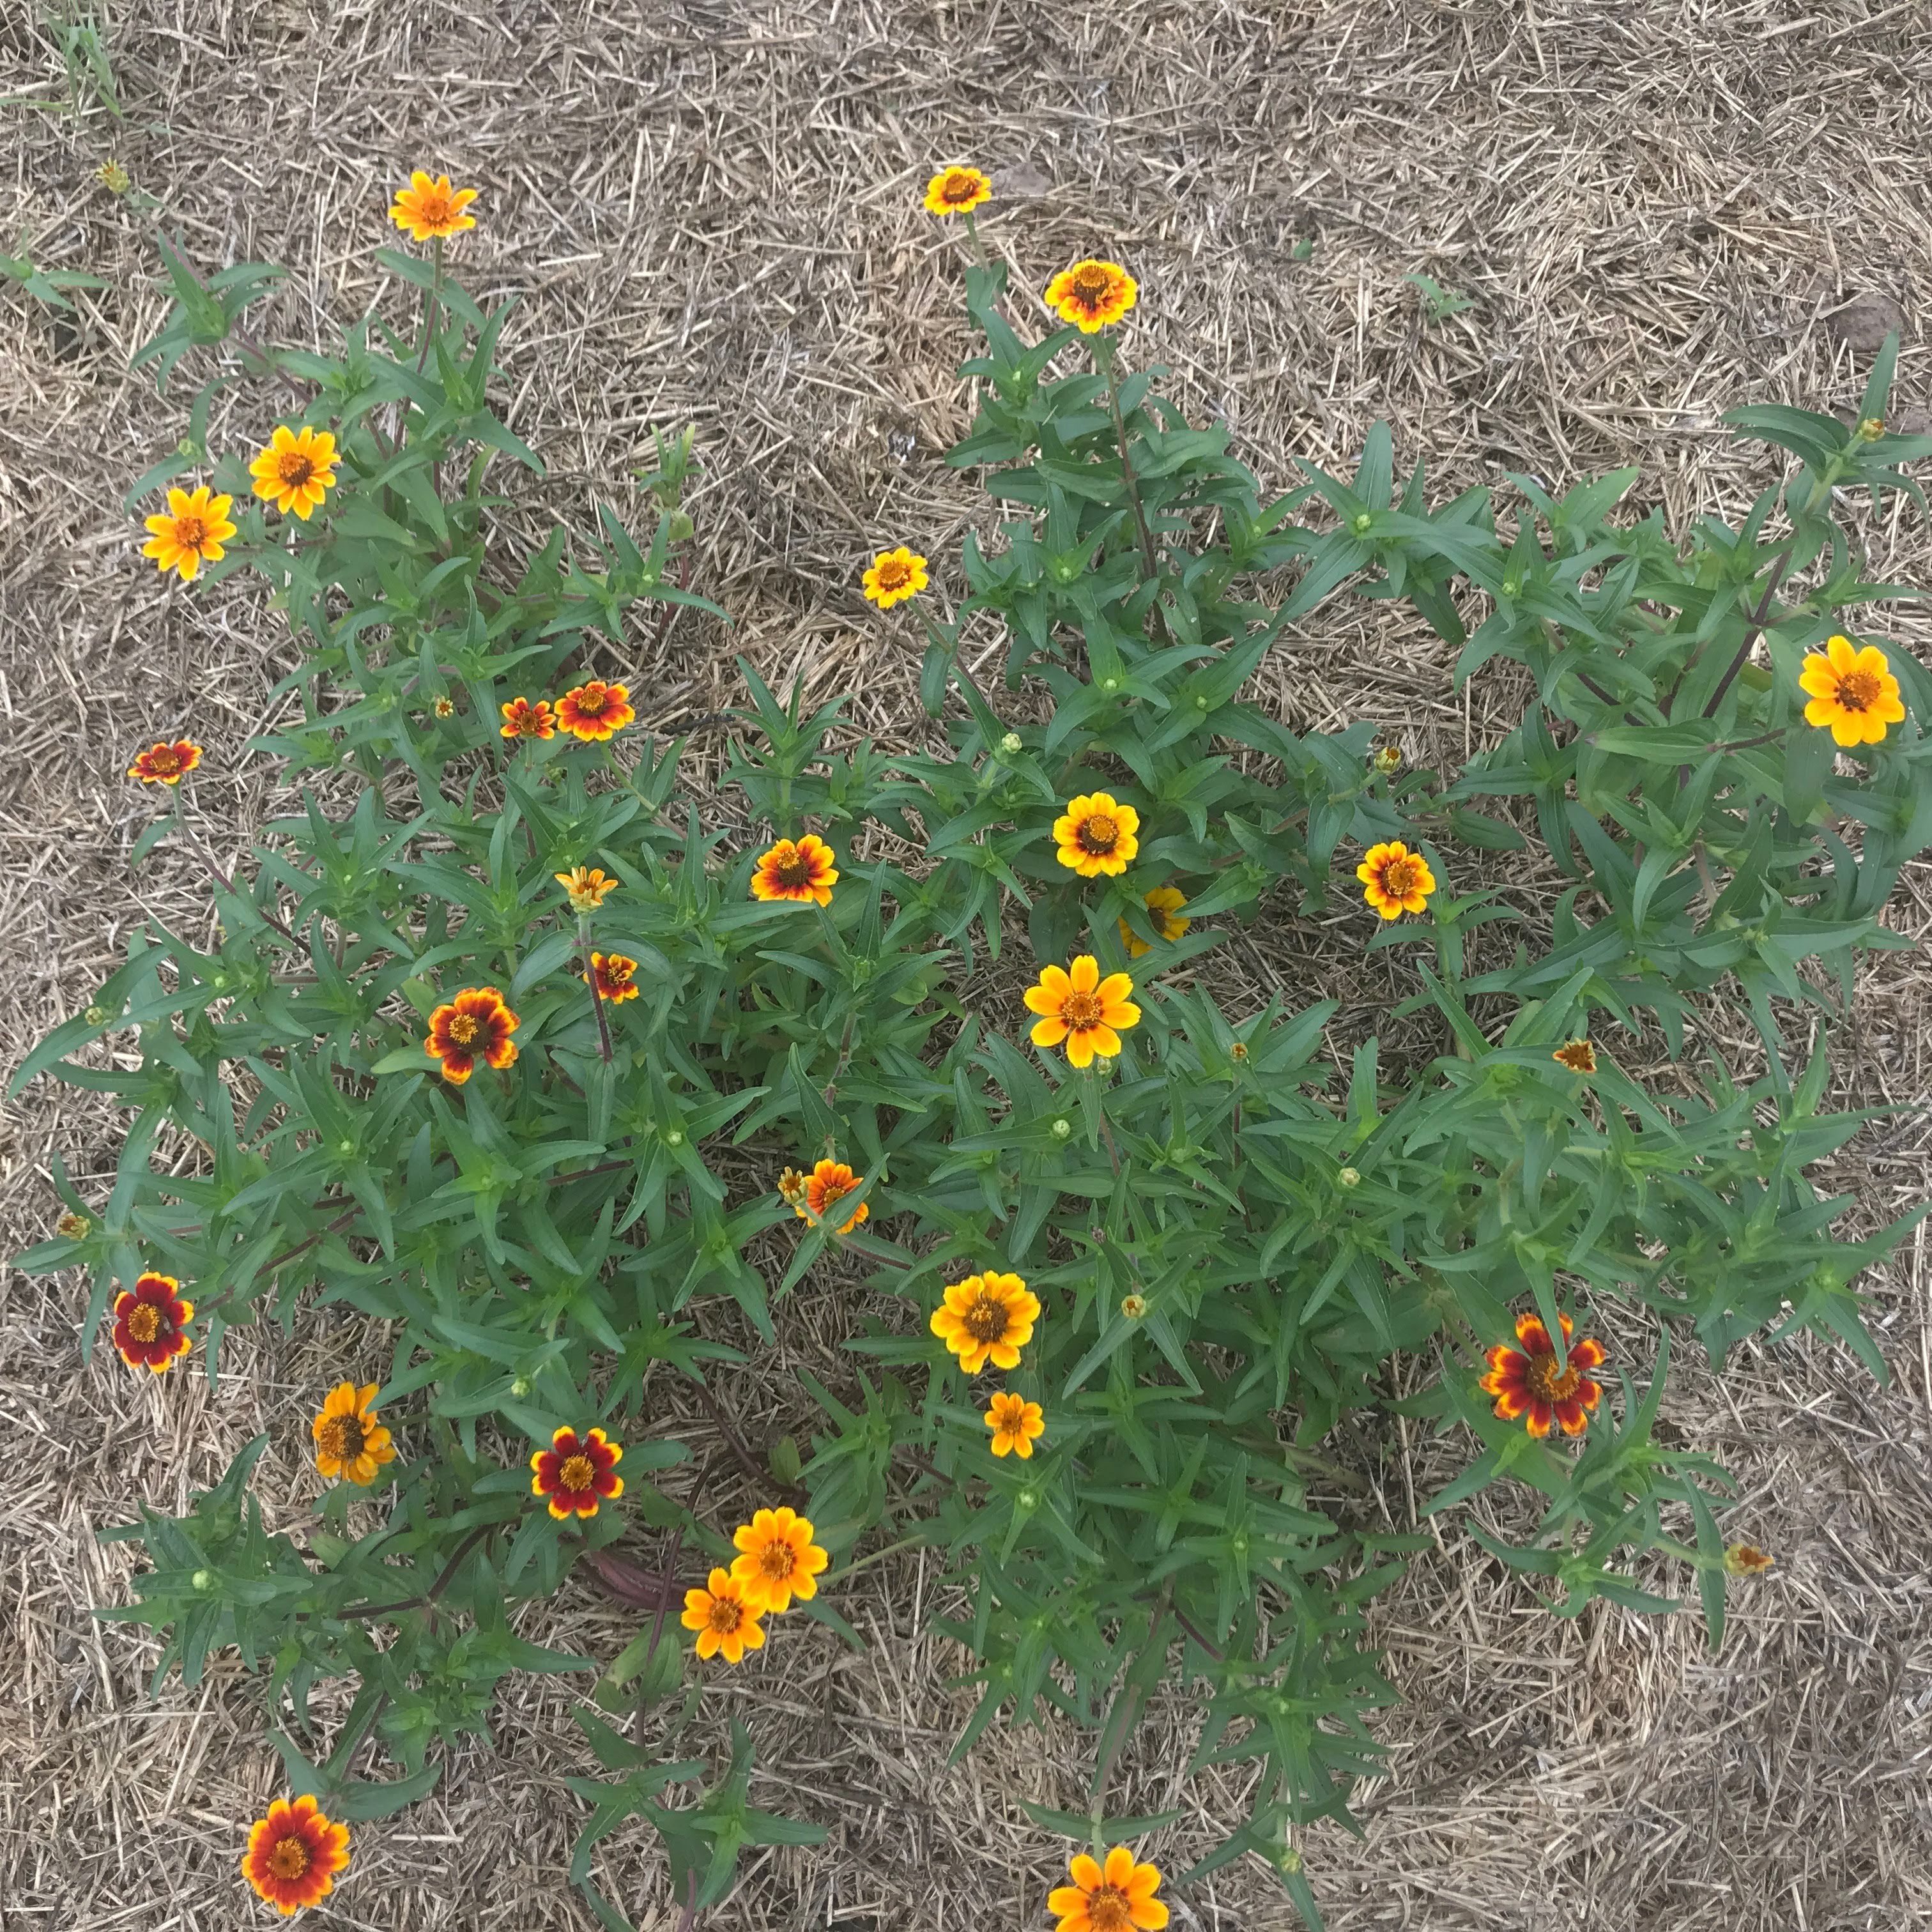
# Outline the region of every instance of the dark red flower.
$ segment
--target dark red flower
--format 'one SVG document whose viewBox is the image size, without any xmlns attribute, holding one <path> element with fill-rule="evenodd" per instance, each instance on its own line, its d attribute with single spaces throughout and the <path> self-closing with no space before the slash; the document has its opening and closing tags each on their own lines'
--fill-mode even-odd
<svg viewBox="0 0 1932 1932">
<path fill-rule="evenodd" d="M 177 1279 L 149 1271 L 140 1275 L 132 1291 L 120 1293 L 114 1305 L 113 1342 L 129 1367 L 146 1366 L 158 1374 L 165 1370 L 176 1357 L 188 1351 L 192 1340 L 184 1329 L 195 1312 L 192 1302 L 180 1298 Z"/>
<path fill-rule="evenodd" d="M 478 1060 L 500 1070 L 514 1063 L 519 1051 L 510 1036 L 520 1023 L 496 988 L 491 987 L 459 991 L 453 1002 L 436 1006 L 430 1016 L 430 1030 L 424 1042 L 425 1052 L 440 1060 L 443 1077 L 455 1084 L 466 1082 Z"/>
<path fill-rule="evenodd" d="M 1532 1313 L 1518 1316 L 1514 1327 L 1522 1350 L 1498 1345 L 1488 1352 L 1489 1370 L 1479 1384 L 1484 1392 L 1496 1397 L 1494 1413 L 1503 1420 L 1524 1420 L 1532 1436 L 1546 1437 L 1554 1420 L 1568 1436 L 1580 1435 L 1600 1400 L 1601 1387 L 1584 1372 L 1602 1366 L 1608 1358 L 1602 1344 L 1591 1337 L 1569 1346 L 1574 1323 L 1568 1315 L 1561 1316 L 1565 1353 L 1559 1359 L 1542 1321 Z"/>
<path fill-rule="evenodd" d="M 580 1440 L 574 1430 L 564 1426 L 554 1432 L 551 1449 L 535 1452 L 530 1459 L 534 1494 L 548 1498 L 550 1514 L 560 1521 L 574 1514 L 585 1520 L 596 1515 L 602 1499 L 614 1499 L 622 1493 L 624 1482 L 614 1472 L 623 1453 L 620 1445 L 608 1440 L 603 1429 L 592 1427 Z"/>
</svg>

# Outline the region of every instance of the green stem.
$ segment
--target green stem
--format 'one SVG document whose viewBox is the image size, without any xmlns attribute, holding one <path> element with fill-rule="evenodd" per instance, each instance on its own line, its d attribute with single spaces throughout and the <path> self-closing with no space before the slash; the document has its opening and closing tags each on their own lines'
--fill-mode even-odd
<svg viewBox="0 0 1932 1932">
<path fill-rule="evenodd" d="M 1108 405 L 1114 428 L 1122 465 L 1123 478 L 1136 524 L 1143 565 L 1142 582 L 1154 582 L 1160 574 L 1156 553 L 1140 495 L 1120 400 L 1116 364 L 1112 344 L 1101 337 L 1094 342 L 1094 356 L 1106 379 Z"/>
<path fill-rule="evenodd" d="M 441 236 L 433 239 L 433 281 L 431 288 L 425 292 L 422 340 L 416 373 L 421 374 L 424 371 L 440 312 L 444 273 L 444 244 Z"/>
<path fill-rule="evenodd" d="M 596 970 L 592 958 L 589 915 L 580 913 L 578 918 L 578 934 L 583 970 L 597 1022 L 602 1061 L 608 1066 L 613 1059 L 612 1043 L 604 1008 L 605 1002 L 597 984 Z"/>
</svg>

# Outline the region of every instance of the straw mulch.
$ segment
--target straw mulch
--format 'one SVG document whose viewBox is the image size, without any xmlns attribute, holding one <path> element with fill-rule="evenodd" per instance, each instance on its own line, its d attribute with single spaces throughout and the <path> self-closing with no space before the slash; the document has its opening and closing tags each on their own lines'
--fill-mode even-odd
<svg viewBox="0 0 1932 1932">
<path fill-rule="evenodd" d="M 1556 482 L 1640 465 L 1637 500 L 1733 514 L 1775 474 L 1768 452 L 1732 445 L 1721 412 L 1748 399 L 1844 408 L 1890 322 L 1904 326 L 1899 414 L 1926 421 L 1920 304 L 1932 284 L 1924 149 L 1932 20 L 1920 0 L 130 0 L 103 9 L 122 117 L 69 93 L 52 28 L 23 4 L 0 14 L 1 238 L 108 280 L 74 318 L 0 284 L 0 1010 L 7 1056 L 86 1003 L 133 922 L 161 916 L 206 936 L 211 915 L 188 862 L 167 849 L 131 877 L 125 854 L 154 808 L 121 778 L 132 751 L 190 728 L 211 748 L 197 798 L 214 835 L 238 850 L 278 806 L 274 771 L 242 748 L 291 646 L 248 580 L 184 595 L 140 561 L 118 496 L 183 432 L 186 390 L 160 398 L 126 372 L 161 310 L 152 230 L 160 222 L 207 268 L 258 257 L 290 264 L 269 326 L 280 339 L 323 343 L 380 295 L 383 207 L 411 164 L 477 184 L 484 222 L 459 250 L 462 272 L 492 298 L 518 296 L 502 398 L 549 466 L 517 484 L 506 554 L 560 515 L 580 524 L 599 500 L 638 520 L 649 428 L 694 419 L 709 478 L 697 502 L 699 587 L 734 614 L 650 625 L 598 666 L 646 693 L 644 722 L 676 727 L 734 701 L 743 652 L 773 681 L 853 696 L 863 729 L 902 742 L 916 718 L 916 629 L 869 613 L 858 570 L 875 548 L 911 538 L 956 594 L 957 541 L 987 506 L 940 454 L 964 425 L 958 258 L 916 192 L 938 160 L 972 158 L 1000 189 L 992 227 L 1024 287 L 1090 249 L 1127 261 L 1144 297 L 1126 342 L 1136 362 L 1166 362 L 1196 421 L 1222 417 L 1273 485 L 1296 457 L 1346 462 L 1378 416 L 1446 491 L 1523 470 Z M 1916 1242 L 1870 1283 L 1891 1385 L 1875 1388 L 1854 1362 L 1813 1343 L 1744 1352 L 1720 1383 L 1686 1358 L 1666 1415 L 1670 1440 L 1720 1454 L 1738 1473 L 1734 1523 L 1778 1552 L 1718 1658 L 1690 1617 L 1552 1621 L 1479 1550 L 1452 1533 L 1378 1610 L 1376 1629 L 1405 1701 L 1378 1720 L 1388 1774 L 1362 1795 L 1360 1840 L 1312 1834 L 1304 1847 L 1335 1927 L 1680 1931 L 1932 1926 L 1932 1345 L 1924 1254 Z M 130 1553 L 94 1534 L 135 1500 L 180 1508 L 256 1432 L 272 1432 L 257 1485 L 274 1519 L 301 1520 L 315 1490 L 303 1426 L 338 1375 L 380 1372 L 380 1343 L 333 1310 L 230 1338 L 217 1390 L 193 1371 L 146 1378 L 104 1352 L 82 1365 L 74 1330 L 85 1288 L 73 1280 L 0 1279 L 0 1924 L 82 1931 L 241 1926 L 264 1916 L 236 1870 L 246 1821 L 282 1787 L 239 1670 L 146 1689 L 156 1646 L 89 1607 L 122 1598 Z M 749 1859 L 721 1924 L 776 1928 L 1037 1924 L 1063 1852 L 1016 1802 L 1080 1804 L 1090 1757 L 1063 1730 L 994 1732 L 962 1763 L 946 1756 L 968 1706 L 948 1646 L 919 1636 L 938 1586 L 930 1564 L 874 1565 L 840 1598 L 870 1648 L 856 1655 L 796 1619 L 755 1664 L 723 1681 L 695 1737 L 714 1747 L 728 1712 L 754 1723 L 764 1766 L 757 1799 L 828 1825 L 825 1848 Z M 589 1767 L 569 1720 L 579 1686 L 545 1678 L 514 1684 L 494 1716 L 497 1751 L 466 1753 L 410 1813 L 358 1832 L 355 1862 L 317 1922 L 429 1928 L 590 1927 L 564 1877 L 583 1814 L 559 1780 Z M 1493 728 L 1493 692 L 1452 696 L 1442 653 L 1384 605 L 1338 603 L 1297 634 L 1262 681 L 1306 729 L 1370 716 L 1452 760 Z M 1838 1040 L 1841 1096 L 1908 1110 L 1879 1124 L 1837 1166 L 1862 1228 L 1922 1196 L 1928 985 L 1916 950 L 1879 958 Z M 44 1082 L 6 1107 L 0 1237 L 9 1252 L 46 1232 L 52 1150 L 98 1198 L 112 1169 L 117 1122 L 92 1096 Z M 1240 1791 L 1182 1778 L 1192 1713 L 1158 1707 L 1115 1790 L 1116 1808 L 1189 1808 L 1160 1851 L 1174 1866 L 1237 1816 Z M 1350 1450 L 1400 1524 L 1461 1452 L 1412 1433 Z M 1259 1928 L 1289 1916 L 1264 1874 L 1237 1867 L 1176 1898 L 1177 1924 Z M 635 1626 L 585 1585 L 529 1617 L 539 1638 L 608 1658 Z M 612 1840 L 600 1869 L 640 1924 L 670 1927 L 656 1849 L 640 1832 Z M 1905 514 L 1871 531 L 1876 575 L 1932 585 L 1923 523 Z M 746 1414 L 795 1416 L 781 1360 L 724 1392 Z M 256 440 L 274 421 L 265 392 L 216 424 L 226 444 Z M 788 1346 L 827 1358 L 830 1296 L 808 1304 Z M 1474 305 L 1439 323 L 1404 278 L 1420 272 Z M 1928 875 L 1916 873 L 1892 910 L 1915 938 L 1928 923 Z M 1286 944 L 1229 960 L 1258 988 L 1298 956 Z M 1932 633 L 1903 608 L 1880 620 L 1923 651 Z M 136 194 L 117 199 L 94 171 L 118 158 Z M 1612 1316 L 1624 1360 L 1652 1345 Z"/>
</svg>

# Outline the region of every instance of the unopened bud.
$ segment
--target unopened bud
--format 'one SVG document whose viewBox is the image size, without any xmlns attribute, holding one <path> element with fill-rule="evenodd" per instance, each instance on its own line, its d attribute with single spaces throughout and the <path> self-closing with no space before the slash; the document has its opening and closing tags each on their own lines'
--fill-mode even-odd
<svg viewBox="0 0 1932 1932">
<path fill-rule="evenodd" d="M 131 186 L 131 178 L 127 170 L 116 160 L 110 158 L 100 164 L 95 171 L 95 178 L 110 192 L 118 196 L 127 194 Z"/>
<path fill-rule="evenodd" d="M 213 1589 L 216 1580 L 212 1572 L 205 1570 L 197 1570 L 193 1575 L 191 1580 L 193 1588 L 198 1592 L 206 1592 Z"/>
<path fill-rule="evenodd" d="M 62 1237 L 71 1240 L 83 1239 L 92 1232 L 92 1223 L 88 1216 L 81 1214 L 70 1212 L 61 1216 L 56 1224 L 56 1232 Z"/>
<path fill-rule="evenodd" d="M 777 1184 L 777 1190 L 784 1201 L 795 1209 L 804 1205 L 807 1197 L 807 1186 L 805 1177 L 796 1170 L 787 1166 L 782 1172 Z"/>
<path fill-rule="evenodd" d="M 1358 1170 L 1352 1166 L 1344 1166 L 1339 1172 L 1336 1178 L 1338 1184 L 1346 1189 L 1353 1189 L 1359 1186 L 1362 1178 Z"/>
<path fill-rule="evenodd" d="M 437 697 L 434 702 L 433 709 L 434 715 L 438 719 L 446 719 L 454 715 L 456 707 L 452 700 L 446 695 Z"/>
<path fill-rule="evenodd" d="M 1231 1044 L 1229 1049 L 1230 1059 L 1238 1065 L 1246 1062 L 1250 1056 L 1250 1050 L 1244 1042 L 1236 1040 Z"/>
<path fill-rule="evenodd" d="M 1373 755 L 1372 762 L 1376 770 L 1384 774 L 1391 774 L 1400 768 L 1402 763 L 1402 754 L 1400 748 L 1392 746 L 1385 746 L 1378 748 Z"/>
<path fill-rule="evenodd" d="M 1137 1321 L 1144 1316 L 1147 1308 L 1146 1299 L 1138 1293 L 1130 1293 L 1123 1298 L 1120 1305 L 1120 1311 L 1123 1316 L 1131 1321 Z"/>
<path fill-rule="evenodd" d="M 682 1130 L 674 1128 L 665 1132 L 663 1137 L 666 1146 L 675 1148 L 681 1146 L 685 1143 L 686 1136 Z"/>
<path fill-rule="evenodd" d="M 531 1392 L 532 1385 L 529 1378 L 519 1375 L 513 1379 L 511 1387 L 511 1393 L 513 1397 L 521 1400 L 527 1397 Z"/>
<path fill-rule="evenodd" d="M 97 1004 L 92 1004 L 86 1010 L 82 1016 L 86 1023 L 91 1026 L 98 1027 L 105 1024 L 110 1017 L 107 1010 Z"/>
<path fill-rule="evenodd" d="M 1072 1131 L 1071 1121 L 1064 1117 L 1055 1118 L 1052 1124 L 1052 1132 L 1056 1138 L 1064 1140 L 1070 1137 Z"/>
<path fill-rule="evenodd" d="M 673 543 L 688 541 L 694 533 L 694 522 L 688 513 L 680 508 L 674 508 L 669 514 L 668 536 Z"/>
<path fill-rule="evenodd" d="M 1277 1856 L 1276 1862 L 1279 1870 L 1286 1875 L 1292 1876 L 1299 1874 L 1303 1868 L 1303 1860 L 1300 1854 L 1292 1846 L 1283 1846 Z"/>
<path fill-rule="evenodd" d="M 1010 757 L 1017 755 L 1023 750 L 1023 742 L 1018 734 L 1010 731 L 1004 735 L 1000 742 L 1000 748 L 1003 753 Z"/>
<path fill-rule="evenodd" d="M 1858 424 L 1857 434 L 1860 440 L 1868 442 L 1876 442 L 1886 434 L 1886 426 L 1882 418 L 1875 416 L 1862 418 Z"/>
</svg>

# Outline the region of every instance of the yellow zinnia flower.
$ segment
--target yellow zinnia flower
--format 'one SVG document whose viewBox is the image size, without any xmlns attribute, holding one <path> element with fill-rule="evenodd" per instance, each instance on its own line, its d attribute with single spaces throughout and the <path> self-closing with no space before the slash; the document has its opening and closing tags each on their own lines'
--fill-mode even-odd
<svg viewBox="0 0 1932 1932">
<path fill-rule="evenodd" d="M 333 434 L 304 426 L 298 432 L 285 425 L 277 425 L 269 445 L 255 458 L 250 466 L 254 494 L 285 514 L 292 512 L 300 520 L 307 521 L 335 484 L 334 466 L 340 459 Z"/>
<path fill-rule="evenodd" d="M 956 164 L 945 168 L 933 176 L 927 185 L 922 204 L 926 210 L 936 215 L 944 216 L 967 213 L 992 198 L 992 187 L 989 178 L 977 168 Z"/>
<path fill-rule="evenodd" d="M 1385 920 L 1394 920 L 1406 911 L 1420 914 L 1425 908 L 1427 898 L 1437 890 L 1437 883 L 1425 858 L 1399 841 L 1379 843 L 1370 848 L 1355 874 L 1364 884 L 1365 902 Z"/>
<path fill-rule="evenodd" d="M 1064 320 L 1089 334 L 1120 320 L 1137 302 L 1138 284 L 1120 265 L 1108 260 L 1090 258 L 1077 262 L 1053 277 L 1046 291 L 1045 302 Z"/>
<path fill-rule="evenodd" d="M 1806 656 L 1798 682 L 1810 699 L 1804 710 L 1806 721 L 1813 726 L 1830 730 L 1836 745 L 1846 748 L 1882 741 L 1889 724 L 1901 722 L 1906 715 L 1898 679 L 1891 674 L 1886 655 L 1875 646 L 1856 648 L 1847 638 L 1836 634 L 1828 639 L 1826 653 Z"/>
<path fill-rule="evenodd" d="M 1059 862 L 1084 878 L 1120 874 L 1137 854 L 1139 818 L 1133 806 L 1118 803 L 1109 794 L 1101 792 L 1073 797 L 1052 827 Z"/>
<path fill-rule="evenodd" d="M 944 1289 L 942 1305 L 930 1318 L 930 1328 L 960 1360 L 962 1367 L 968 1375 L 977 1374 L 989 1359 L 997 1368 L 1010 1370 L 1018 1366 L 1021 1350 L 1030 1339 L 1041 1305 L 1018 1274 L 990 1271 L 968 1277 Z"/>
<path fill-rule="evenodd" d="M 1127 1846 L 1115 1846 L 1108 1852 L 1104 1865 L 1090 1856 L 1079 1853 L 1070 1860 L 1071 1885 L 1054 1890 L 1048 1896 L 1048 1909 L 1060 1921 L 1054 1932 L 1158 1932 L 1168 1923 L 1168 1909 L 1154 1896 L 1162 1881 L 1160 1869 L 1151 1864 L 1137 1864 Z"/>
<path fill-rule="evenodd" d="M 982 1418 L 987 1428 L 994 1431 L 991 1450 L 997 1458 L 1015 1454 L 1022 1460 L 1031 1459 L 1034 1442 L 1045 1432 L 1042 1405 L 1005 1390 L 994 1394 Z"/>
<path fill-rule="evenodd" d="M 418 242 L 447 237 L 476 226 L 475 218 L 466 212 L 479 191 L 472 188 L 454 189 L 446 174 L 433 178 L 421 170 L 412 172 L 410 185 L 398 192 L 390 211 L 391 219 Z"/>
<path fill-rule="evenodd" d="M 814 1525 L 788 1506 L 776 1510 L 763 1508 L 734 1533 L 735 1556 L 730 1570 L 733 1580 L 740 1588 L 745 1603 L 759 1615 L 782 1614 L 789 1608 L 793 1597 L 807 1602 L 817 1594 L 816 1577 L 828 1567 L 829 1553 L 814 1544 Z"/>
<path fill-rule="evenodd" d="M 176 571 L 184 581 L 194 581 L 202 563 L 219 562 L 224 554 L 224 542 L 236 535 L 236 526 L 227 518 L 232 500 L 230 495 L 213 495 L 206 485 L 190 494 L 174 488 L 167 490 L 167 513 L 147 517 L 144 525 L 151 534 L 141 553 L 156 562 L 161 572 Z"/>
<path fill-rule="evenodd" d="M 1024 1004 L 1039 1017 L 1030 1033 L 1033 1044 L 1044 1048 L 1065 1043 L 1068 1059 L 1075 1068 L 1087 1068 L 1096 1054 L 1111 1059 L 1120 1052 L 1120 1032 L 1138 1024 L 1141 1010 L 1128 998 L 1134 988 L 1130 976 L 1121 972 L 1102 978 L 1093 956 L 1076 956 L 1064 970 L 1056 964 L 1044 966 L 1038 983 L 1025 992 Z"/>
<path fill-rule="evenodd" d="M 332 1389 L 312 1424 L 318 1469 L 322 1476 L 365 1486 L 374 1483 L 380 1467 L 394 1460 L 395 1453 L 389 1430 L 379 1424 L 374 1403 L 378 1386 L 374 1383 L 360 1387 L 345 1380 Z"/>
<path fill-rule="evenodd" d="M 879 553 L 862 575 L 863 595 L 883 610 L 913 597 L 928 586 L 928 560 L 902 544 L 896 550 Z"/>
<path fill-rule="evenodd" d="M 1192 921 L 1178 915 L 1186 902 L 1184 895 L 1174 886 L 1160 886 L 1144 894 L 1144 902 L 1151 916 L 1151 922 L 1158 938 L 1169 944 L 1178 940 L 1189 928 Z M 1148 943 L 1141 938 L 1124 919 L 1118 922 L 1121 939 L 1130 956 L 1138 958 L 1150 950 Z"/>
</svg>

